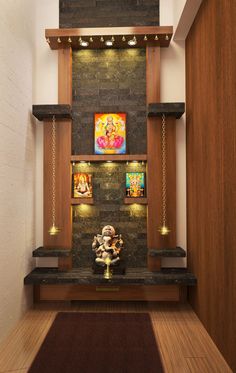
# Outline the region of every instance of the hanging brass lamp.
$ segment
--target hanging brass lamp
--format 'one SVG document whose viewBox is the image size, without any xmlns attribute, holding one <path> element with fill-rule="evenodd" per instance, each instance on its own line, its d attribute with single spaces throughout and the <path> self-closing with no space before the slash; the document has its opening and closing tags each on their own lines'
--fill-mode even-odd
<svg viewBox="0 0 236 373">
<path fill-rule="evenodd" d="M 170 231 L 170 230 L 166 223 L 167 219 L 166 206 L 166 193 L 167 189 L 166 182 L 166 127 L 165 114 L 162 114 L 162 118 L 161 137 L 161 141 L 162 161 L 162 225 L 158 228 L 158 232 L 163 236 L 169 235 Z"/>
<path fill-rule="evenodd" d="M 60 231 L 60 230 L 56 225 L 56 125 L 55 114 L 52 119 L 52 202 L 51 200 L 52 206 L 52 226 L 49 228 L 48 233 L 52 236 L 53 236 L 57 235 Z"/>
</svg>

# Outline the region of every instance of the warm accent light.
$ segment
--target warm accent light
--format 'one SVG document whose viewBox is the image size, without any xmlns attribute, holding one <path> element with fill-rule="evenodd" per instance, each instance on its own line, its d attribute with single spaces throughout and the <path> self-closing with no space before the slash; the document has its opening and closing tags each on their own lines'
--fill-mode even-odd
<svg viewBox="0 0 236 373">
<path fill-rule="evenodd" d="M 94 42 L 93 41 L 93 38 L 91 36 L 89 39 L 90 43 Z"/>
<path fill-rule="evenodd" d="M 58 232 L 59 234 L 61 230 L 57 227 L 56 227 L 54 223 L 49 229 L 48 232 L 51 236 L 54 236 L 58 234 Z"/>
<path fill-rule="evenodd" d="M 168 235 L 170 233 L 170 229 L 165 225 L 164 225 L 160 227 L 159 227 L 158 231 L 161 235 L 165 236 L 163 235 Z"/>
<path fill-rule="evenodd" d="M 105 43 L 105 45 L 109 47 L 113 46 L 113 41 L 111 40 L 106 40 Z"/>
<path fill-rule="evenodd" d="M 133 38 L 128 41 L 128 45 L 131 46 L 135 46 L 137 44 L 137 40 L 135 36 Z"/>
<path fill-rule="evenodd" d="M 70 37 L 68 39 L 69 44 L 70 43 L 72 43 L 72 41 Z"/>
<path fill-rule="evenodd" d="M 155 37 L 156 42 L 158 39 L 159 41 L 159 38 L 157 34 Z"/>
<path fill-rule="evenodd" d="M 81 39 L 80 41 L 79 41 L 81 46 L 84 47 L 88 47 L 89 43 L 89 42 Z"/>
<path fill-rule="evenodd" d="M 169 36 L 167 34 L 165 37 L 166 40 L 169 40 Z"/>
<path fill-rule="evenodd" d="M 112 35 L 111 40 L 113 43 L 115 40 L 115 39 Z"/>
<path fill-rule="evenodd" d="M 49 45 L 50 43 L 50 39 L 48 37 L 46 40 Z"/>
<path fill-rule="evenodd" d="M 126 40 L 125 36 L 122 36 L 122 41 L 125 42 Z"/>
<path fill-rule="evenodd" d="M 101 36 L 100 41 L 103 42 L 104 42 L 104 40 L 103 36 Z"/>
<path fill-rule="evenodd" d="M 144 37 L 144 41 L 147 41 L 148 39 L 146 34 Z"/>
<path fill-rule="evenodd" d="M 59 43 L 61 43 L 61 40 L 59 36 L 57 39 L 58 44 Z"/>
</svg>

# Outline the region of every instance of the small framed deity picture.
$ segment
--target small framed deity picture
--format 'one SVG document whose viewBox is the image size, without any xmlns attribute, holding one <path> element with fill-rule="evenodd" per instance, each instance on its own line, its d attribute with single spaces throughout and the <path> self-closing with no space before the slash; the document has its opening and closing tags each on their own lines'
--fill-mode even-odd
<svg viewBox="0 0 236 373">
<path fill-rule="evenodd" d="M 127 172 L 126 175 L 126 196 L 129 197 L 144 197 L 145 195 L 145 173 L 143 172 Z"/>
<path fill-rule="evenodd" d="M 72 184 L 73 186 L 73 198 L 77 198 L 92 197 L 92 175 L 87 173 L 74 173 L 73 176 Z"/>
<path fill-rule="evenodd" d="M 95 113 L 94 118 L 94 148 L 95 154 L 126 154 L 126 113 Z"/>
</svg>

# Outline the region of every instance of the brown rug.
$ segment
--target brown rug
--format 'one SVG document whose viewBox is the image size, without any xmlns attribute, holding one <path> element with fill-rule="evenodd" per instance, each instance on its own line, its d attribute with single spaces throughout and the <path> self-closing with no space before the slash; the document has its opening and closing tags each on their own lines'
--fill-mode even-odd
<svg viewBox="0 0 236 373">
<path fill-rule="evenodd" d="M 31 367 L 28 372 L 31 373 L 160 373 L 164 372 L 161 362 L 151 322 L 150 317 L 147 313 L 76 313 L 60 312 L 56 317 Z"/>
</svg>

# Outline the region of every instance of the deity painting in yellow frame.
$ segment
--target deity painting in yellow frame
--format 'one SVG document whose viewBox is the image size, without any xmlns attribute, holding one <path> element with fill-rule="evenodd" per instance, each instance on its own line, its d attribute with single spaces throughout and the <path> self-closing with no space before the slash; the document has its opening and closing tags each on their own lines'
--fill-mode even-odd
<svg viewBox="0 0 236 373">
<path fill-rule="evenodd" d="M 92 176 L 91 174 L 83 173 L 74 173 L 73 176 L 73 198 L 88 198 L 92 197 Z"/>
<path fill-rule="evenodd" d="M 135 198 L 136 197 L 144 197 L 145 193 L 145 173 L 143 172 L 127 172 L 126 175 L 126 196 L 129 197 Z"/>
<path fill-rule="evenodd" d="M 95 154 L 126 154 L 126 113 L 95 113 L 94 118 L 94 148 Z"/>
</svg>

